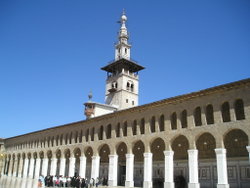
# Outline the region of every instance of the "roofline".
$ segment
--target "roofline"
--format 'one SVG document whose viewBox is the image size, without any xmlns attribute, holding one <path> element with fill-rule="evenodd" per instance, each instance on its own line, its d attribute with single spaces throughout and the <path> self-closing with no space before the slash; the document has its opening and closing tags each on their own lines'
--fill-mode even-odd
<svg viewBox="0 0 250 188">
<path fill-rule="evenodd" d="M 62 127 L 72 126 L 72 125 L 80 123 L 86 123 L 95 121 L 99 121 L 106 118 L 110 118 L 117 115 L 125 113 L 132 112 L 139 110 L 145 109 L 150 107 L 154 107 L 167 104 L 171 104 L 186 100 L 188 100 L 202 96 L 204 96 L 208 95 L 227 90 L 230 90 L 234 88 L 238 88 L 245 85 L 250 85 L 250 78 L 245 79 L 234 82 L 232 82 L 225 84 L 213 87 L 195 92 L 193 92 L 186 94 L 173 97 L 165 99 L 150 103 L 131 108 L 126 109 L 117 111 L 107 114 L 89 119 L 85 120 L 78 121 L 61 125 L 32 132 L 21 135 L 16 136 L 3 139 L 6 140 L 11 139 L 32 134 L 50 130 L 55 129 Z"/>
</svg>

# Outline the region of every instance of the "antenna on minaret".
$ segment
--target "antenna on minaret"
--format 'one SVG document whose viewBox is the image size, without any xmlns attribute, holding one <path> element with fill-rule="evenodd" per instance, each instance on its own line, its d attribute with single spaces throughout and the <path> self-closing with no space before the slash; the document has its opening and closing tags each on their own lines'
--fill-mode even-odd
<svg viewBox="0 0 250 188">
<path fill-rule="evenodd" d="M 90 102 L 93 97 L 92 91 L 91 89 L 88 95 L 89 100 Z"/>
</svg>

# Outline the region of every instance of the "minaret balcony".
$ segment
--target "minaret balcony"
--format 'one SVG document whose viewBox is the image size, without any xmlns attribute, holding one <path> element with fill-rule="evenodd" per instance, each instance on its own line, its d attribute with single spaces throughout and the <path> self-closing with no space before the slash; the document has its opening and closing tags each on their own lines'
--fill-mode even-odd
<svg viewBox="0 0 250 188">
<path fill-rule="evenodd" d="M 116 88 L 112 88 L 108 90 L 110 93 L 117 91 L 117 89 Z"/>
</svg>

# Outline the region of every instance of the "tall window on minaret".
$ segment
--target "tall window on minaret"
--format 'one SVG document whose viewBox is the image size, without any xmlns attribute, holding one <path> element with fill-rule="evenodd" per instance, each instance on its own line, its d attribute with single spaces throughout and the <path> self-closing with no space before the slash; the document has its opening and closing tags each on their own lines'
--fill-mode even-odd
<svg viewBox="0 0 250 188">
<path fill-rule="evenodd" d="M 125 54 L 127 54 L 127 48 L 125 48 Z"/>
</svg>

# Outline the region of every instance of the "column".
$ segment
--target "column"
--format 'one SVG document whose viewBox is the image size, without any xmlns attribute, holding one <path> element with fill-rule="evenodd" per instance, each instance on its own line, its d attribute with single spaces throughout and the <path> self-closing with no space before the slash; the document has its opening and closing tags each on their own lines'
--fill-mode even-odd
<svg viewBox="0 0 250 188">
<path fill-rule="evenodd" d="M 17 173 L 17 169 L 18 161 L 17 156 L 14 161 L 14 162 L 13 166 L 14 164 L 13 168 L 13 172 L 12 176 L 15 177 L 16 177 Z"/>
<path fill-rule="evenodd" d="M 86 166 L 86 157 L 85 156 L 81 156 L 80 159 L 80 166 L 79 175 L 81 178 L 85 178 Z"/>
<path fill-rule="evenodd" d="M 59 175 L 64 176 L 65 174 L 65 172 L 66 160 L 64 157 L 60 159 L 60 166 Z"/>
<path fill-rule="evenodd" d="M 34 162 L 35 162 L 33 157 L 31 157 L 30 162 L 29 173 L 28 177 L 31 178 L 33 178 L 34 170 Z"/>
<path fill-rule="evenodd" d="M 9 161 L 8 176 L 12 176 L 12 172 L 13 162 L 13 158 L 10 158 Z"/>
<path fill-rule="evenodd" d="M 24 160 L 23 175 L 23 178 L 27 178 L 27 177 L 28 173 L 27 175 L 28 171 L 28 166 L 29 160 L 30 159 L 26 158 Z"/>
<path fill-rule="evenodd" d="M 144 153 L 144 177 L 143 188 L 152 188 L 152 153 Z"/>
<path fill-rule="evenodd" d="M 109 155 L 109 168 L 108 181 L 108 185 L 111 186 L 117 186 L 117 171 L 118 159 L 118 155 Z"/>
<path fill-rule="evenodd" d="M 35 176 L 34 178 L 37 178 L 35 179 L 39 178 L 40 172 L 41 163 L 41 159 L 40 158 L 36 158 L 36 162 L 35 173 L 34 177 Z"/>
<path fill-rule="evenodd" d="M 192 150 L 188 150 L 188 156 L 189 172 L 189 182 L 188 187 L 191 188 L 199 188 L 200 186 L 198 178 L 198 150 L 194 149 L 190 149 Z"/>
<path fill-rule="evenodd" d="M 100 161 L 100 157 L 98 156 L 92 156 L 92 161 L 91 174 L 91 178 L 92 178 L 96 179 L 99 175 Z"/>
<path fill-rule="evenodd" d="M 226 149 L 222 148 L 216 148 L 215 150 L 216 154 L 217 166 L 217 173 L 218 181 L 217 188 L 229 188 L 228 180 L 227 169 L 226 153 Z"/>
<path fill-rule="evenodd" d="M 173 158 L 174 152 L 172 151 L 164 151 L 165 161 L 165 177 L 164 188 L 174 188 L 173 174 L 174 170 Z"/>
<path fill-rule="evenodd" d="M 75 168 L 75 157 L 70 157 L 69 160 L 69 177 L 73 177 L 74 176 Z"/>
<path fill-rule="evenodd" d="M 24 160 L 21 156 L 20 159 L 18 172 L 18 177 L 22 178 L 20 177 L 22 177 L 23 168 L 23 164 Z"/>
<path fill-rule="evenodd" d="M 44 177 L 47 176 L 48 166 L 48 158 L 43 158 L 42 172 L 42 174 Z"/>
<path fill-rule="evenodd" d="M 125 187 L 134 187 L 134 180 L 133 182 L 134 174 L 133 176 L 134 168 L 134 154 L 126 154 L 126 176 Z"/>
<path fill-rule="evenodd" d="M 246 146 L 247 150 L 249 154 L 249 164 L 250 162 L 250 146 Z"/>
<path fill-rule="evenodd" d="M 51 159 L 51 166 L 50 175 L 55 176 L 56 175 L 57 163 L 57 158 L 55 157 Z"/>
</svg>

